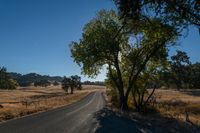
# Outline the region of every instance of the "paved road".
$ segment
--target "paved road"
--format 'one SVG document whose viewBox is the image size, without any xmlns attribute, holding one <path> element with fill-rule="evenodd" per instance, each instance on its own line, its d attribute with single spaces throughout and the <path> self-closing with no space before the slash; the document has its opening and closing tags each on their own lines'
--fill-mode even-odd
<svg viewBox="0 0 200 133">
<path fill-rule="evenodd" d="M 3 123 L 0 124 L 0 133 L 91 133 L 95 131 L 97 122 L 95 117 L 94 116 L 95 112 L 103 108 L 104 104 L 104 100 L 102 95 L 101 92 L 93 92 L 84 98 L 80 101 L 71 105 L 56 109 L 30 116 L 14 120 L 13 120 Z"/>
</svg>

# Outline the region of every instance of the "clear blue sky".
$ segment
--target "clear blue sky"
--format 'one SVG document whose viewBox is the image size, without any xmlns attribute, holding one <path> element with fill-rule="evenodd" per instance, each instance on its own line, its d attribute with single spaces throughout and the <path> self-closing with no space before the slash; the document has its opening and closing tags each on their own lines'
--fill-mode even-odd
<svg viewBox="0 0 200 133">
<path fill-rule="evenodd" d="M 70 56 L 70 51 L 68 46 L 70 42 L 79 40 L 81 36 L 83 26 L 101 9 L 106 9 L 115 8 L 115 6 L 111 0 L 0 0 L 0 66 L 3 66 L 7 67 L 8 71 L 18 72 L 24 74 L 32 72 L 49 75 L 57 75 L 61 76 L 66 75 L 73 75 L 75 74 L 80 75 L 80 68 L 75 64 Z M 180 46 L 177 46 L 170 51 L 170 55 L 177 49 L 186 51 L 191 58 L 192 62 L 200 61 L 200 36 L 197 29 L 191 28 L 189 35 L 185 38 L 180 40 Z M 103 80 L 104 78 L 105 72 L 104 72 L 94 80 Z M 83 80 L 87 80 L 87 78 L 83 76 Z"/>
</svg>

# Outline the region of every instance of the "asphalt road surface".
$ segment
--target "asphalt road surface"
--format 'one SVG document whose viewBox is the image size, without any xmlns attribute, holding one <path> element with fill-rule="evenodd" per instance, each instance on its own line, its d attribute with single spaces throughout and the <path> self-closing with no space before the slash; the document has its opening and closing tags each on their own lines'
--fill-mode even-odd
<svg viewBox="0 0 200 133">
<path fill-rule="evenodd" d="M 63 107 L 45 112 L 25 117 L 18 119 L 8 121 L 0 124 L 0 133 L 91 133 L 95 132 L 95 131 L 97 127 L 97 121 L 95 117 L 95 112 L 96 112 L 104 107 L 104 102 L 105 102 L 101 93 L 101 92 L 96 91 L 98 92 L 93 92 L 81 100 L 73 104 Z"/>
</svg>

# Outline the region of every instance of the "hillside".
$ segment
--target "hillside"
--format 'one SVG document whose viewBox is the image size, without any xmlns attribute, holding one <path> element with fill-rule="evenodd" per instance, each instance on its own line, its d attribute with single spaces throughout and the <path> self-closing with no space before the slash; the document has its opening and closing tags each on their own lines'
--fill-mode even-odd
<svg viewBox="0 0 200 133">
<path fill-rule="evenodd" d="M 63 78 L 59 76 L 56 76 L 42 75 L 34 73 L 31 73 L 23 75 L 18 73 L 10 72 L 9 75 L 10 75 L 12 79 L 16 80 L 19 84 L 21 86 L 27 86 L 34 82 L 42 80 L 54 81 L 61 82 Z"/>
</svg>

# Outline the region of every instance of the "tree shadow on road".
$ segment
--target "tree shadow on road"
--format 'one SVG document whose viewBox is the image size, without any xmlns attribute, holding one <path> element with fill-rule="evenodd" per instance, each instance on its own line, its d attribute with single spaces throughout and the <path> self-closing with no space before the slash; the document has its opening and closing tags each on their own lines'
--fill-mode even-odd
<svg viewBox="0 0 200 133">
<path fill-rule="evenodd" d="M 125 115 L 118 112 L 112 110 L 106 107 L 101 110 L 97 112 L 95 116 L 99 123 L 99 125 L 95 133 L 199 133 L 200 131 L 199 127 L 194 125 L 189 125 L 188 123 L 177 121 L 176 119 L 163 117 L 158 114 L 155 115 L 155 117 L 149 117 L 145 116 L 141 117 L 137 117 L 140 115 L 129 116 L 131 115 Z"/>
<path fill-rule="evenodd" d="M 122 116 L 121 114 L 121 116 L 113 111 L 108 109 L 109 108 L 103 108 L 103 109 L 98 112 L 97 111 L 96 117 L 99 122 L 99 126 L 97 130 L 96 129 L 96 133 L 127 133 L 131 132 L 136 133 L 141 133 L 139 128 L 137 124 L 137 123 L 132 120 Z"/>
</svg>

